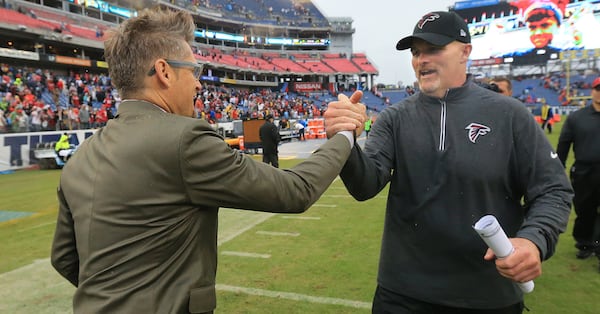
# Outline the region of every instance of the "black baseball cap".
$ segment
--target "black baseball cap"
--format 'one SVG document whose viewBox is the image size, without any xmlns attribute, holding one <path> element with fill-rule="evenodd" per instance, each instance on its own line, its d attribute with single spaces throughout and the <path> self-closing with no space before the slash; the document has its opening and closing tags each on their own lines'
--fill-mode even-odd
<svg viewBox="0 0 600 314">
<path fill-rule="evenodd" d="M 414 39 L 418 38 L 436 46 L 444 46 L 455 40 L 460 42 L 467 43 L 471 43 L 471 37 L 466 22 L 459 15 L 454 12 L 438 11 L 425 14 L 417 23 L 414 28 L 412 35 L 405 37 L 398 42 L 396 46 L 396 50 L 403 50 L 411 48 Z"/>
</svg>

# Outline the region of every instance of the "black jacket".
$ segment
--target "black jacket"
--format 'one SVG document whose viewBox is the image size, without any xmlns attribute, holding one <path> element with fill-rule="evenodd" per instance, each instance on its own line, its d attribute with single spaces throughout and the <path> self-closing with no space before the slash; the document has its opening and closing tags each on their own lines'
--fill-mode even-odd
<svg viewBox="0 0 600 314">
<path fill-rule="evenodd" d="M 340 175 L 348 190 L 356 199 L 365 200 L 375 196 L 390 182 L 386 211 L 378 278 L 378 283 L 388 290 L 427 302 L 465 308 L 500 308 L 522 301 L 522 294 L 515 284 L 500 275 L 492 262 L 482 259 L 487 247 L 472 227 L 477 220 L 487 214 L 495 215 L 509 236 L 527 238 L 538 246 L 542 259 L 552 256 L 560 233 L 565 231 L 569 215 L 572 190 L 563 168 L 546 137 L 529 112 L 519 101 L 493 92 L 468 81 L 464 86 L 449 90 L 442 100 L 418 93 L 382 111 L 370 132 L 363 151 L 356 145 Z M 529 200 L 527 208 L 523 206 L 522 199 Z"/>
<path fill-rule="evenodd" d="M 277 126 L 273 123 L 268 120 L 259 128 L 259 134 L 261 141 L 264 154 L 271 154 L 279 152 L 277 148 L 280 141 L 280 138 Z"/>
</svg>

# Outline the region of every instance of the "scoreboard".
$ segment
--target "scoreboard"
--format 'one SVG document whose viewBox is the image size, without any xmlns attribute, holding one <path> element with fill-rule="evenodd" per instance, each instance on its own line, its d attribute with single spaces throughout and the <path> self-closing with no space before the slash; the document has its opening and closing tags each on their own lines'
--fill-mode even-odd
<svg viewBox="0 0 600 314">
<path fill-rule="evenodd" d="M 473 47 L 471 58 L 474 64 L 492 64 L 513 62 L 523 64 L 543 63 L 552 59 L 559 59 L 562 52 L 573 50 L 591 50 L 600 48 L 600 37 L 597 33 L 600 28 L 600 0 L 586 0 L 582 1 L 566 0 L 520 0 L 514 1 L 483 0 L 479 1 L 467 1 L 457 2 L 452 9 L 466 20 L 471 35 Z M 528 25 L 527 19 L 537 7 L 542 9 L 559 19 L 558 25 L 552 32 L 550 45 L 542 49 L 534 47 L 533 40 L 533 27 Z"/>
</svg>

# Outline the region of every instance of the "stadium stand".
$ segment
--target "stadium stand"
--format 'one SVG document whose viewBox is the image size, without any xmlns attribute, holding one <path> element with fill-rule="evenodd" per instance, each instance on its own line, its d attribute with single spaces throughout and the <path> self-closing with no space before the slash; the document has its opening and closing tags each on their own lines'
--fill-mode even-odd
<svg viewBox="0 0 600 314">
<path fill-rule="evenodd" d="M 307 69 L 312 72 L 324 74 L 324 73 L 329 74 L 333 74 L 337 73 L 336 71 L 319 60 L 316 60 L 306 59 L 304 60 L 298 60 L 297 62 Z"/>
<path fill-rule="evenodd" d="M 237 104 L 241 111 L 239 115 L 260 116 L 249 103 L 263 102 L 260 96 L 264 91 L 275 92 L 278 97 L 285 97 L 285 101 L 276 100 L 275 105 L 283 109 L 279 114 L 309 111 L 317 114 L 340 90 L 347 94 L 358 88 L 365 90 L 363 101 L 371 110 L 378 112 L 390 104 L 396 103 L 410 95 L 405 89 L 382 89 L 378 91 L 372 86 L 368 86 L 366 77 L 377 75 L 378 71 L 365 53 L 350 53 L 330 51 L 321 47 L 282 47 L 276 50 L 262 45 L 237 47 L 235 43 L 206 39 L 196 45 L 196 57 L 212 73 L 205 84 L 219 86 L 219 97 L 207 99 L 204 95 L 202 110 L 209 118 L 213 117 L 218 120 L 230 118 L 228 110 L 229 101 L 213 101 L 218 98 L 242 100 Z M 328 21 L 310 1 L 293 2 L 288 0 L 245 0 L 235 1 L 225 0 L 203 1 L 175 0 L 169 2 L 159 1 L 163 6 L 192 8 L 198 15 L 199 25 L 231 32 L 241 31 L 248 24 L 233 21 L 251 21 L 254 32 L 275 31 L 280 36 L 294 27 L 300 29 L 295 35 L 306 32 L 315 38 L 332 30 Z M 44 66 L 58 66 L 57 71 L 62 74 L 66 89 L 74 77 L 67 71 L 84 72 L 105 72 L 106 68 L 94 67 L 100 59 L 85 63 L 90 65 L 77 66 L 78 60 L 89 59 L 93 47 L 85 47 L 88 42 L 77 39 L 89 39 L 99 44 L 104 38 L 96 33 L 112 23 L 81 14 L 70 12 L 56 5 L 52 7 L 21 0 L 12 0 L 21 5 L 14 10 L 1 8 L 2 20 L 0 24 L 22 25 L 26 28 L 42 30 L 52 33 L 73 35 L 74 39 L 69 43 L 87 48 L 86 54 L 75 54 L 66 64 L 44 63 Z M 515 96 L 534 108 L 541 97 L 554 106 L 574 104 L 566 98 L 566 78 L 560 74 L 549 74 L 545 76 L 527 75 L 518 76 L 513 79 Z M 53 94 L 45 89 L 37 93 L 39 99 L 53 110 L 70 107 L 69 93 Z M 589 84 L 594 77 L 573 75 L 569 84 L 571 96 L 589 96 Z M 294 93 L 293 82 L 302 81 L 317 82 L 331 93 L 318 89 Z M 49 52 L 60 57 L 61 50 L 41 51 L 45 60 L 55 60 L 55 56 L 48 57 Z M 94 98 L 87 103 L 96 109 L 101 109 L 105 103 Z M 234 77 L 237 85 L 220 85 L 221 80 L 231 81 Z M 212 12 L 212 18 L 205 19 L 201 8 Z M 59 46 L 65 42 L 60 40 L 45 45 Z M 73 50 L 73 46 L 65 45 L 61 51 Z M 215 17 L 214 12 L 222 12 L 223 19 Z M 300 109 L 293 102 L 300 102 Z M 95 51 L 96 55 L 101 55 L 101 51 Z M 78 5 L 69 2 L 70 7 Z M 346 77 L 338 81 L 340 75 Z M 250 90 L 255 92 L 246 94 Z"/>
<path fill-rule="evenodd" d="M 361 72 L 363 72 L 371 74 L 378 74 L 378 71 L 369 60 L 366 56 L 366 54 L 360 53 L 356 53 L 352 55 L 351 59 L 352 63 L 358 67 Z"/>
<path fill-rule="evenodd" d="M 280 69 L 286 72 L 294 72 L 296 73 L 307 74 L 311 72 L 305 67 L 287 58 L 281 57 L 273 57 L 272 59 L 271 57 L 271 62 Z"/>
<path fill-rule="evenodd" d="M 234 2 L 229 0 L 214 0 L 210 1 L 201 1 L 195 2 L 194 6 L 218 11 L 226 18 L 242 22 L 256 23 L 287 26 L 310 27 L 325 27 L 329 25 L 328 21 L 318 9 L 310 1 L 294 2 L 282 0 L 259 1 L 253 0 L 239 0 Z M 190 2 L 180 2 L 178 5 L 185 8 L 190 8 Z"/>
<path fill-rule="evenodd" d="M 407 92 L 403 90 L 392 90 L 388 91 L 384 91 L 383 93 L 383 97 L 387 97 L 392 104 L 396 103 L 409 96 Z"/>
<path fill-rule="evenodd" d="M 299 61 L 309 59 L 313 59 L 313 58 L 310 54 L 304 53 L 294 53 L 290 55 L 290 57 L 292 60 L 296 60 Z"/>
<path fill-rule="evenodd" d="M 330 67 L 339 73 L 350 74 L 360 73 L 361 71 L 357 66 L 348 59 L 344 58 L 323 58 L 322 61 L 324 64 Z"/>
<path fill-rule="evenodd" d="M 37 19 L 23 13 L 13 10 L 8 9 L 0 8 L 0 14 L 2 17 L 2 22 L 12 24 L 22 25 L 36 29 L 40 29 L 51 30 L 60 29 L 60 24 L 45 21 Z"/>
</svg>

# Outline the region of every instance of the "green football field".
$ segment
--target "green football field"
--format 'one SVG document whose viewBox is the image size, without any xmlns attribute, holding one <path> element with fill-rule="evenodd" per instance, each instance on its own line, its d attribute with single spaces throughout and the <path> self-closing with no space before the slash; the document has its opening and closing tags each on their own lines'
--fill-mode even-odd
<svg viewBox="0 0 600 314">
<path fill-rule="evenodd" d="M 370 304 L 376 284 L 376 276 L 387 191 L 366 202 L 355 201 L 346 191 L 341 181 L 337 179 L 315 205 L 304 214 L 288 215 L 224 209 L 220 213 L 219 238 L 219 263 L 217 275 L 217 313 L 370 313 Z M 74 288 L 51 268 L 48 257 L 54 229 L 57 210 L 56 189 L 60 174 L 60 170 L 34 171 L 22 171 L 0 176 L 0 232 L 0 313 L 71 313 L 71 298 Z M 562 236 L 555 256 L 544 264 L 544 274 L 536 280 L 534 292 L 526 296 L 526 304 L 532 313 L 598 313 L 600 308 L 600 276 L 597 259 L 577 260 L 571 233 L 573 214 L 568 229 Z M 559 123 L 549 137 L 555 147 L 560 127 Z M 282 168 L 291 166 L 301 160 L 281 160 Z"/>
</svg>

